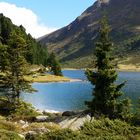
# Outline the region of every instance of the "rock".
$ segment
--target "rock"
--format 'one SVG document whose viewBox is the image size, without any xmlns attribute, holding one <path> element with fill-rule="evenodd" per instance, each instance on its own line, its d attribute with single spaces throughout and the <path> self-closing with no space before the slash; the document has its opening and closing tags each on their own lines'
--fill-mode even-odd
<svg viewBox="0 0 140 140">
<path fill-rule="evenodd" d="M 52 114 L 56 114 L 61 112 L 53 110 L 47 110 L 47 109 L 43 111 L 44 114 L 48 114 L 46 113 Z"/>
<path fill-rule="evenodd" d="M 38 122 L 44 122 L 48 120 L 48 116 L 38 116 L 34 119 Z"/>
<path fill-rule="evenodd" d="M 95 118 L 91 118 L 91 116 L 87 114 L 85 115 L 81 114 L 80 116 L 79 114 L 74 116 L 68 117 L 64 120 L 63 119 L 60 123 L 59 121 L 59 126 L 60 124 L 61 128 L 69 128 L 73 130 L 78 130 L 83 126 L 86 121 L 90 121 Z"/>
<path fill-rule="evenodd" d="M 32 78 L 37 78 L 37 75 L 33 75 Z"/>
<path fill-rule="evenodd" d="M 27 123 L 23 125 L 22 128 L 25 128 L 29 126 L 29 124 Z"/>
<path fill-rule="evenodd" d="M 18 122 L 22 125 L 26 124 L 26 122 L 22 120 L 21 120 Z"/>
<path fill-rule="evenodd" d="M 41 115 L 43 115 L 43 112 L 39 110 L 36 110 L 37 113 Z"/>
<path fill-rule="evenodd" d="M 25 136 L 21 134 L 18 134 L 19 137 L 23 139 L 25 139 Z"/>
<path fill-rule="evenodd" d="M 34 136 L 38 134 L 34 131 L 30 131 L 25 134 L 25 139 L 28 139 L 26 140 L 30 139 L 34 139 Z"/>
<path fill-rule="evenodd" d="M 62 116 L 71 116 L 76 115 L 76 113 L 72 111 L 66 111 L 62 113 Z"/>
<path fill-rule="evenodd" d="M 50 132 L 50 130 L 44 127 L 40 127 L 42 128 L 34 128 L 33 131 L 35 131 L 37 133 L 41 133 L 42 134 L 43 133 Z"/>
</svg>

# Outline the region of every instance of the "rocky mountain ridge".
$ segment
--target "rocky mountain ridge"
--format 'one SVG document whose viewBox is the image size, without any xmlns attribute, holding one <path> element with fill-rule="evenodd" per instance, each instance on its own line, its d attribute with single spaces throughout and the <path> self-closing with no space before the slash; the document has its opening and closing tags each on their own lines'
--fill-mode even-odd
<svg viewBox="0 0 140 140">
<path fill-rule="evenodd" d="M 69 65 L 73 67 L 76 63 L 79 67 L 89 67 L 95 47 L 94 44 L 96 41 L 98 34 L 99 25 L 99 21 L 103 15 L 107 15 L 111 29 L 111 33 L 112 39 L 117 45 L 114 50 L 115 53 L 120 56 L 125 56 L 125 60 L 129 57 L 134 57 L 134 55 L 138 55 L 137 53 L 139 52 L 140 44 L 138 43 L 140 39 L 140 7 L 140 1 L 138 0 L 97 0 L 93 5 L 86 10 L 78 17 L 71 23 L 67 26 L 60 29 L 50 34 L 40 38 L 39 41 L 40 42 L 48 48 L 48 51 L 52 52 L 52 51 L 56 52 L 61 60 L 64 64 Z"/>
</svg>

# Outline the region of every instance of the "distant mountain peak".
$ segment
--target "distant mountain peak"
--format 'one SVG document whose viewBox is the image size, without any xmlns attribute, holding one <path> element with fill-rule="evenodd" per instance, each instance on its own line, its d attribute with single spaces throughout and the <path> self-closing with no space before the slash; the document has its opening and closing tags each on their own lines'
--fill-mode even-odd
<svg viewBox="0 0 140 140">
<path fill-rule="evenodd" d="M 109 0 L 97 0 L 99 4 L 105 3 L 109 3 L 111 1 Z"/>
<path fill-rule="evenodd" d="M 101 7 L 102 4 L 109 4 L 110 0 L 97 0 L 97 7 Z"/>
</svg>

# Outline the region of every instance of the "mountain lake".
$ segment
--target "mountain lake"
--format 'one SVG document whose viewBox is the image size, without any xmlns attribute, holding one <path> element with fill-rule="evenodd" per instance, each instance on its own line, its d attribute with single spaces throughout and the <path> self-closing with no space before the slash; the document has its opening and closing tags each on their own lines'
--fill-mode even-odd
<svg viewBox="0 0 140 140">
<path fill-rule="evenodd" d="M 57 111 L 61 111 L 59 112 L 70 110 L 74 111 L 87 109 L 84 103 L 84 102 L 92 99 L 92 91 L 94 87 L 88 82 L 83 70 L 63 70 L 64 77 L 65 76 L 70 78 L 81 79 L 81 81 L 73 82 L 67 82 L 47 83 L 33 83 L 33 88 L 34 88 L 39 91 L 32 93 L 25 94 L 27 93 L 21 94 L 21 98 L 30 103 L 36 108 L 40 110 Z M 117 83 L 120 83 L 127 80 L 126 84 L 122 90 L 125 94 L 123 95 L 123 99 L 124 97 L 128 97 L 132 99 L 133 104 L 135 108 L 137 103 L 139 96 L 140 98 L 140 72 L 118 72 L 118 78 Z"/>
</svg>

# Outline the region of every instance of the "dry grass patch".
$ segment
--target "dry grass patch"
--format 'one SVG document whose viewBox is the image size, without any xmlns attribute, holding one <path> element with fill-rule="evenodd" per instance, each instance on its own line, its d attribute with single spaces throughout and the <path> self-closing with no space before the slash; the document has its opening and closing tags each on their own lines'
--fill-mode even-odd
<svg viewBox="0 0 140 140">
<path fill-rule="evenodd" d="M 71 80 L 69 78 L 61 76 L 57 76 L 48 74 L 44 75 L 40 75 L 36 74 L 36 75 L 29 76 L 25 76 L 25 79 L 29 81 L 36 82 L 68 82 Z"/>
<path fill-rule="evenodd" d="M 51 122 L 52 123 L 43 122 L 45 123 L 40 123 L 34 122 L 36 123 L 32 123 L 27 127 L 22 130 L 25 131 L 23 132 L 34 131 L 38 129 L 45 128 L 43 129 L 48 129 L 50 131 L 60 130 L 60 126 L 56 124 Z"/>
<path fill-rule="evenodd" d="M 128 71 L 140 71 L 140 66 L 135 65 L 131 64 L 127 65 L 121 64 L 118 65 L 119 70 Z"/>
<path fill-rule="evenodd" d="M 0 120 L 0 130 L 12 131 L 17 132 L 21 131 L 21 129 L 19 125 L 14 123 L 15 122 L 10 122 L 5 120 L 1 121 L 3 120 Z"/>
</svg>

